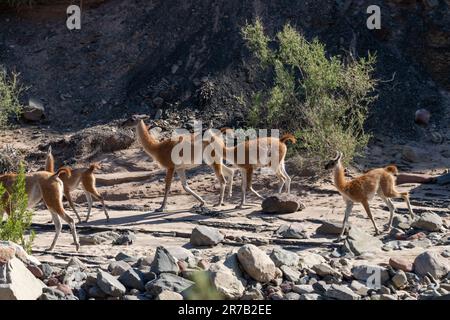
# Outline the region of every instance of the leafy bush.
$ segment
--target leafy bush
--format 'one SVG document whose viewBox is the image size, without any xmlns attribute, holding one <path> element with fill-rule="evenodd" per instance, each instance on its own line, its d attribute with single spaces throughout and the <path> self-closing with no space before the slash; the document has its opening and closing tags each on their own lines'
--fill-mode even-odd
<svg viewBox="0 0 450 320">
<path fill-rule="evenodd" d="M 303 142 L 296 145 L 296 149 L 302 148 L 308 158 L 318 158 L 324 161 L 338 150 L 343 152 L 347 163 L 368 144 L 369 135 L 364 132 L 364 123 L 368 114 L 368 106 L 376 97 L 371 95 L 377 82 L 371 77 L 374 69 L 375 57 L 369 54 L 367 58 L 343 60 L 340 56 L 327 57 L 325 46 L 316 39 L 309 42 L 296 30 L 288 24 L 276 36 L 276 44 L 265 34 L 262 23 L 258 20 L 253 24 L 248 24 L 242 28 L 242 34 L 249 48 L 258 59 L 262 68 L 273 70 L 273 84 L 269 89 L 254 93 L 248 119 L 249 125 L 255 127 L 260 126 L 280 128 L 293 133 Z"/>
<path fill-rule="evenodd" d="M 0 65 L 0 128 L 4 127 L 7 123 L 10 118 L 14 117 L 18 118 L 21 113 L 23 108 L 19 101 L 19 97 L 23 90 L 23 87 L 19 85 L 18 80 L 18 75 L 14 73 L 9 77 L 7 73 Z"/>
<path fill-rule="evenodd" d="M 12 188 L 12 192 L 10 194 L 2 184 L 0 184 L 0 209 L 3 213 L 4 208 L 9 208 L 10 213 L 7 217 L 6 221 L 0 224 L 0 240 L 8 240 L 20 244 L 27 252 L 31 252 L 31 248 L 35 237 L 34 231 L 30 229 L 32 221 L 32 216 L 33 212 L 27 208 L 28 198 L 25 187 L 25 170 L 23 165 L 21 165 L 15 182 Z"/>
</svg>

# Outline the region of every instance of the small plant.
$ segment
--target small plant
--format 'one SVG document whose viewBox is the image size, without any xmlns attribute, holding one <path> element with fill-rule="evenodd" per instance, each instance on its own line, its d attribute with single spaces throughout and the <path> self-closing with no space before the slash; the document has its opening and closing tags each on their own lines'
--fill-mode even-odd
<svg viewBox="0 0 450 320">
<path fill-rule="evenodd" d="M 18 118 L 22 112 L 23 107 L 20 102 L 19 99 L 20 94 L 24 91 L 24 88 L 19 84 L 18 79 L 18 74 L 14 73 L 9 77 L 7 73 L 0 65 L 0 128 L 6 127 L 8 120 L 12 117 Z"/>
<path fill-rule="evenodd" d="M 199 271 L 194 274 L 193 279 L 195 283 L 193 287 L 189 292 L 188 297 L 187 295 L 188 300 L 222 300 L 224 299 L 220 293 L 216 289 L 212 284 L 210 277 L 208 272 Z"/>
<path fill-rule="evenodd" d="M 325 160 L 337 150 L 343 152 L 347 163 L 368 144 L 369 135 L 364 132 L 364 123 L 368 114 L 368 106 L 377 98 L 371 95 L 377 82 L 371 76 L 374 69 L 375 57 L 369 54 L 367 58 L 355 59 L 346 62 L 339 56 L 327 56 L 325 46 L 316 39 L 309 42 L 296 30 L 288 24 L 276 36 L 275 42 L 266 35 L 261 22 L 257 20 L 254 24 L 248 24 L 242 28 L 242 34 L 249 48 L 258 59 L 262 68 L 272 70 L 273 84 L 266 90 L 254 93 L 248 116 L 249 126 L 259 126 L 280 128 L 293 133 L 303 141 L 294 147 L 297 152 L 300 147 L 307 157 Z"/>
<path fill-rule="evenodd" d="M 32 211 L 28 209 L 28 198 L 25 186 L 25 170 L 23 165 L 21 164 L 18 174 L 10 193 L 8 191 L 1 183 L 0 186 L 0 210 L 2 211 L 6 209 L 10 212 L 6 220 L 0 224 L 0 240 L 12 241 L 21 245 L 30 254 L 35 236 L 34 230 L 30 230 L 32 220 Z"/>
</svg>

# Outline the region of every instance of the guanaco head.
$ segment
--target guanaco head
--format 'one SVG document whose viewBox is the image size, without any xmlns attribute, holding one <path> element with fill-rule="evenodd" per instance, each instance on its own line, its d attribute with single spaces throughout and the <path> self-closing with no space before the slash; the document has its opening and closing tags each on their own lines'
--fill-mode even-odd
<svg viewBox="0 0 450 320">
<path fill-rule="evenodd" d="M 385 170 L 386 171 L 391 174 L 395 176 L 399 175 L 398 174 L 398 170 L 396 166 L 394 165 L 389 165 L 384 168 Z"/>
<path fill-rule="evenodd" d="M 149 119 L 150 117 L 150 116 L 143 114 L 141 115 L 133 115 L 129 118 L 123 121 L 120 125 L 122 127 L 134 127 L 142 120 L 144 121 Z"/>
<path fill-rule="evenodd" d="M 337 164 L 341 159 L 343 155 L 342 152 L 337 152 L 336 157 L 332 159 L 325 165 L 325 169 L 328 170 L 335 167 Z"/>
</svg>

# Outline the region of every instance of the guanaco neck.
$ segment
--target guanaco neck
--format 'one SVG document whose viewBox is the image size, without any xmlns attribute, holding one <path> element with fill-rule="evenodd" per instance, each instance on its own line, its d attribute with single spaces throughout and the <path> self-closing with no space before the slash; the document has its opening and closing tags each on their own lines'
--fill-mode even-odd
<svg viewBox="0 0 450 320">
<path fill-rule="evenodd" d="M 139 141 L 143 147 L 147 152 L 152 153 L 154 152 L 158 143 L 158 141 L 149 133 L 145 124 L 143 120 L 142 120 L 137 124 L 136 129 L 136 134 Z"/>
<path fill-rule="evenodd" d="M 346 181 L 344 173 L 344 166 L 343 168 L 340 158 L 334 168 L 334 181 L 335 185 L 339 191 L 342 191 L 344 188 L 346 184 Z"/>
</svg>

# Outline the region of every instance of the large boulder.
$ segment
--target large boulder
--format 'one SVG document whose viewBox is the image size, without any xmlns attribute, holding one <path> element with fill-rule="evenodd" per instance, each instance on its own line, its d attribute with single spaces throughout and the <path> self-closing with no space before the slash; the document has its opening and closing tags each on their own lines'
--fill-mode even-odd
<svg viewBox="0 0 450 320">
<path fill-rule="evenodd" d="M 442 228 L 443 222 L 440 216 L 434 213 L 430 212 L 425 212 L 420 216 L 412 223 L 412 227 L 422 229 L 428 231 L 438 231 Z"/>
<path fill-rule="evenodd" d="M 251 244 L 247 244 L 238 249 L 237 255 L 239 262 L 247 274 L 255 280 L 261 282 L 268 282 L 272 280 L 277 276 L 276 267 L 273 261 L 262 250 Z"/>
<path fill-rule="evenodd" d="M 294 195 L 290 194 L 275 194 L 268 197 L 263 200 L 262 205 L 262 211 L 266 213 L 283 214 L 289 213 L 293 213 L 304 209 L 305 208 L 304 204 L 300 200 L 300 198 Z"/>
<path fill-rule="evenodd" d="M 218 229 L 205 226 L 197 226 L 192 231 L 190 239 L 190 243 L 195 246 L 212 246 L 216 245 L 221 242 L 224 238 L 224 236 Z"/>
<path fill-rule="evenodd" d="M 414 272 L 418 275 L 423 277 L 429 273 L 436 279 L 439 279 L 447 275 L 450 271 L 450 266 L 449 261 L 438 254 L 438 253 L 430 251 L 426 251 L 419 255 L 418 255 L 414 261 Z"/>
<path fill-rule="evenodd" d="M 5 255 L 1 258 L 0 265 L 0 300 L 35 300 L 41 296 L 46 285 L 32 274 L 27 268 L 23 262 L 14 256 L 9 256 L 8 259 Z"/>
<path fill-rule="evenodd" d="M 45 108 L 43 102 L 36 98 L 30 98 L 27 106 L 24 107 L 23 110 L 22 114 L 23 118 L 29 121 L 38 121 L 42 119 L 45 115 Z"/>
</svg>

